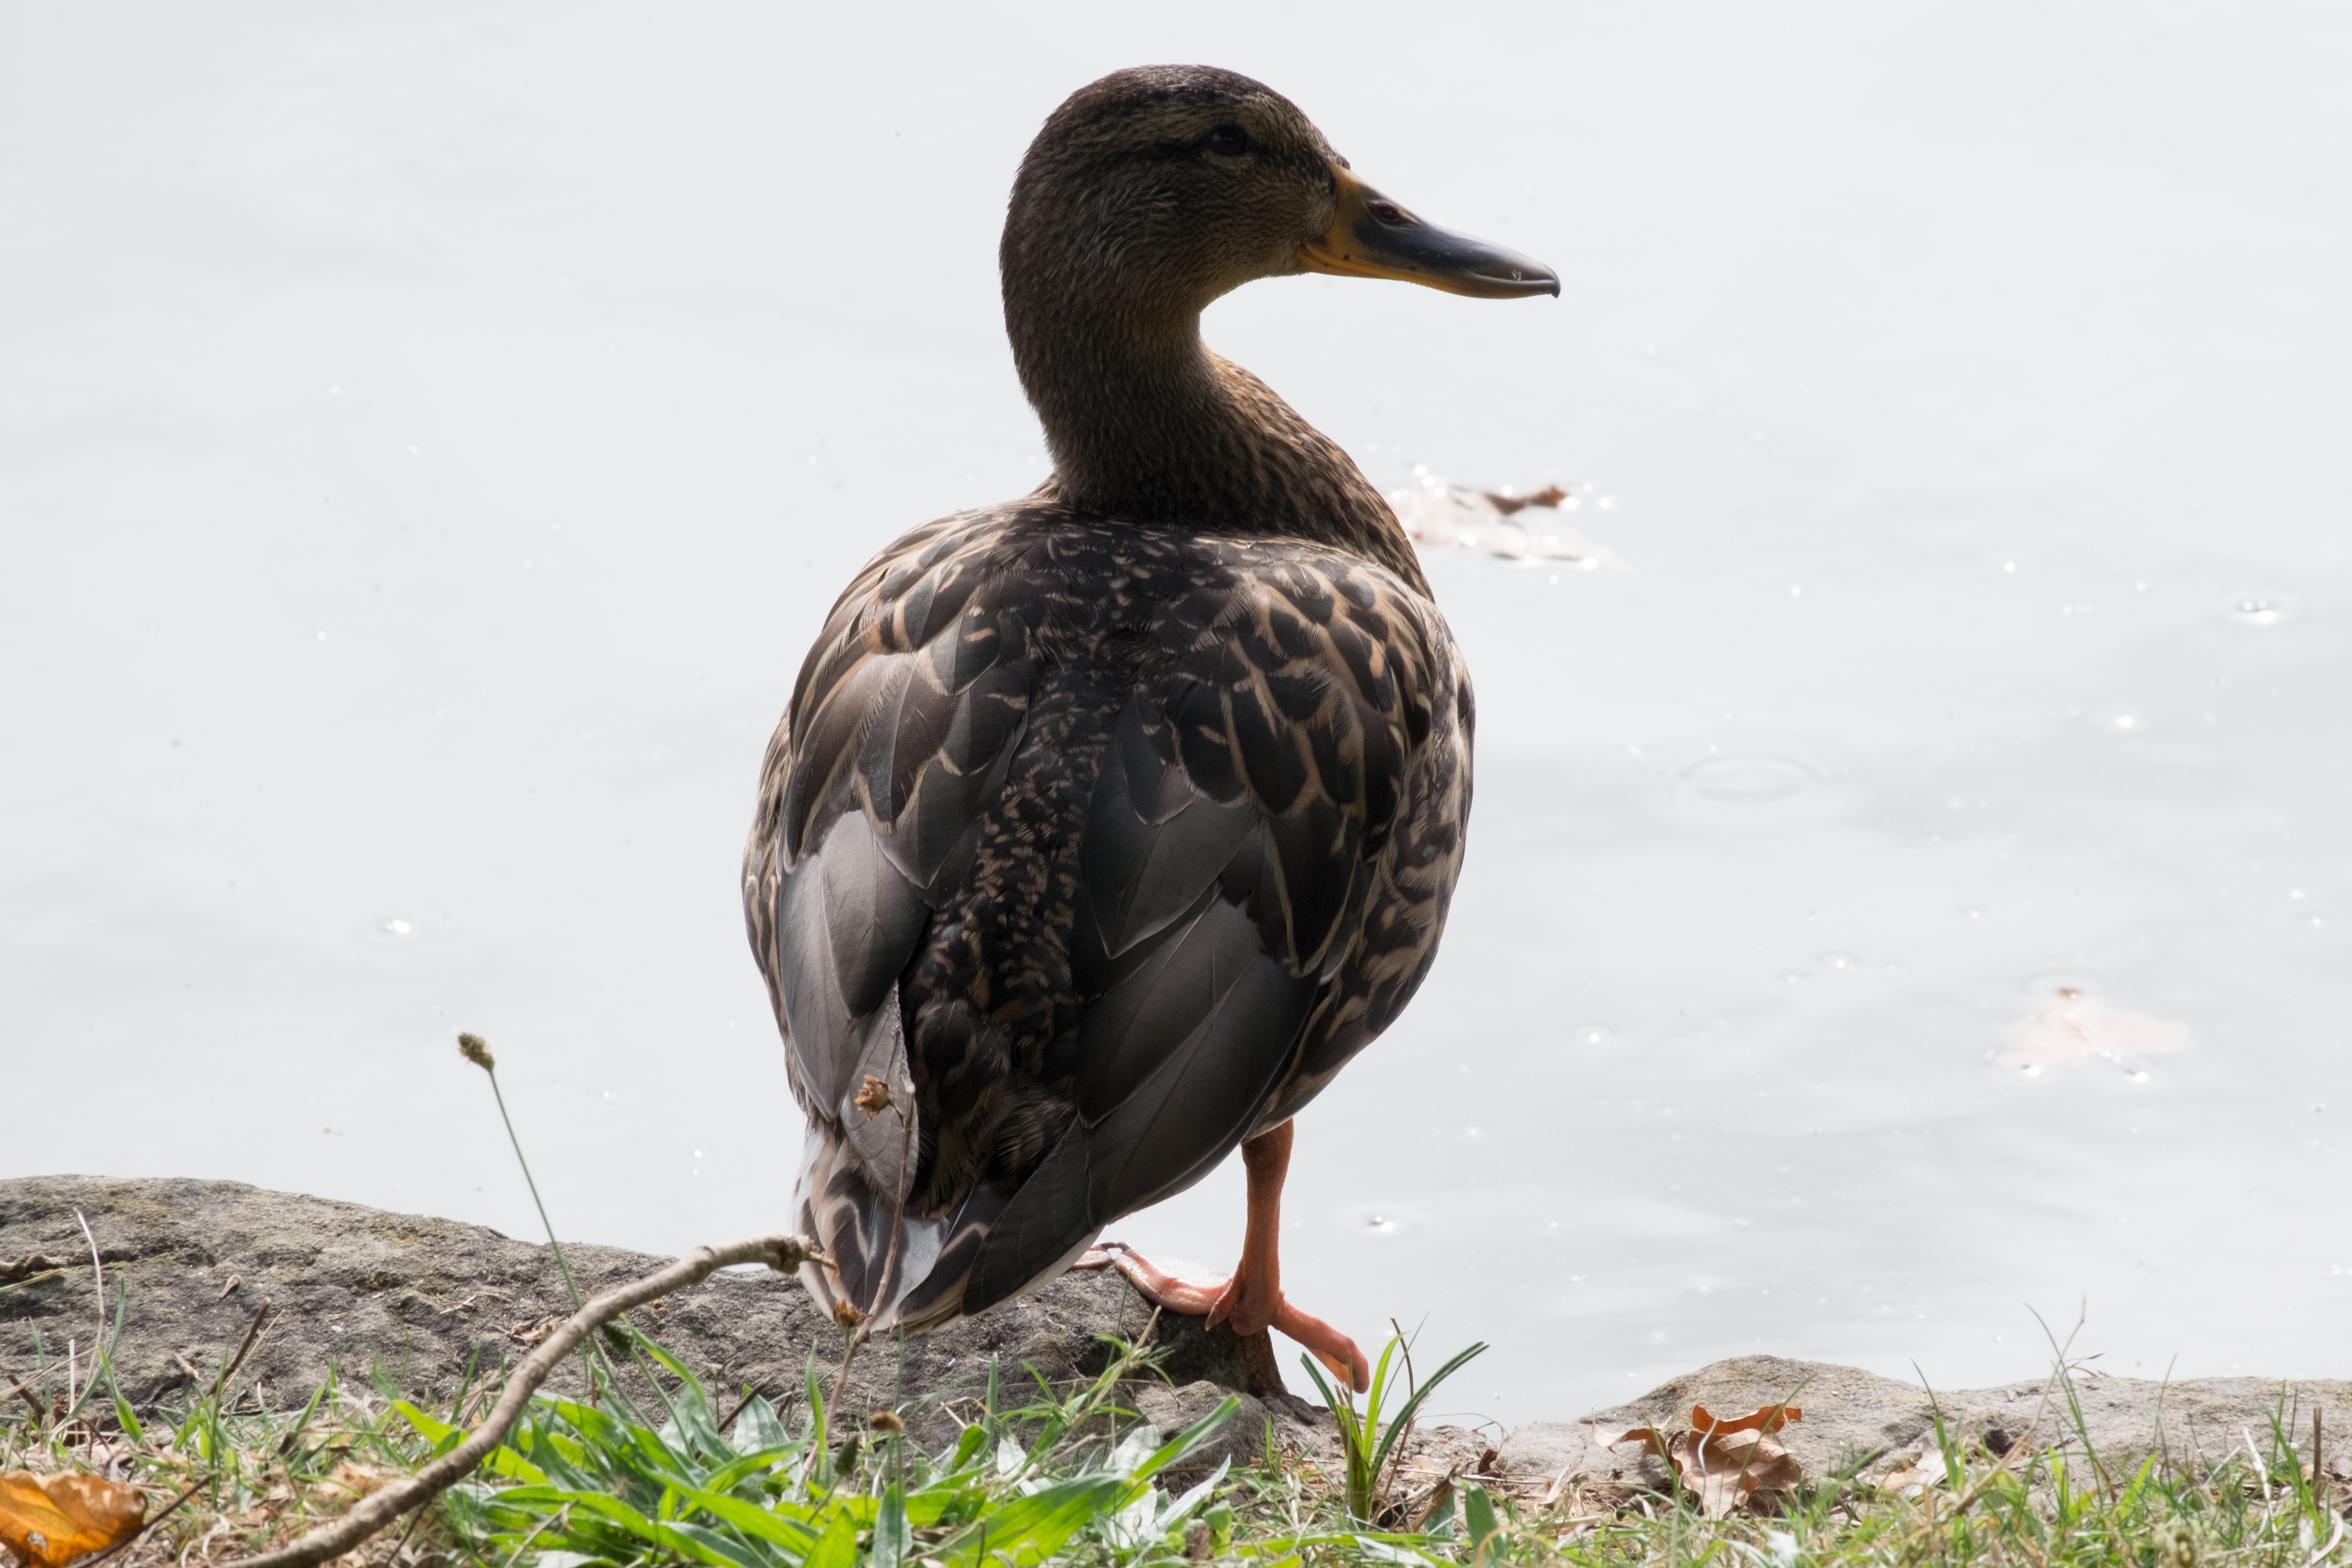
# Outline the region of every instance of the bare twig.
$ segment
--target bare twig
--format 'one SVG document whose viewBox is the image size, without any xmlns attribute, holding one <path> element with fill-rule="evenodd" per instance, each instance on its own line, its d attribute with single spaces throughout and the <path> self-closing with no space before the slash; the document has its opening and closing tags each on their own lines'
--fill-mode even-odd
<svg viewBox="0 0 2352 1568">
<path fill-rule="evenodd" d="M 845 1353 L 827 1401 L 828 1415 L 838 1413 L 856 1351 L 864 1340 L 861 1323 L 845 1323 Z"/>
<path fill-rule="evenodd" d="M 215 1381 L 211 1394 L 216 1398 L 221 1394 L 228 1382 L 244 1363 L 258 1339 L 272 1310 L 273 1302 L 266 1298 L 258 1307 L 243 1342 L 234 1357 L 225 1366 Z"/>
<path fill-rule="evenodd" d="M 141 1525 L 115 1545 L 83 1562 L 79 1568 L 96 1568 L 127 1551 L 150 1531 L 186 1502 L 206 1485 L 210 1478 L 196 1480 L 163 1508 L 144 1521 Z"/>
<path fill-rule="evenodd" d="M 311 1568 L 344 1553 L 398 1518 L 427 1503 L 469 1472 L 500 1443 L 539 1386 L 583 1341 L 623 1312 L 698 1282 L 720 1268 L 758 1261 L 789 1274 L 818 1252 L 814 1243 L 795 1236 L 765 1236 L 692 1251 L 664 1269 L 594 1298 L 520 1363 L 491 1413 L 461 1445 L 413 1475 L 364 1499 L 336 1521 L 309 1532 L 284 1548 L 235 1563 L 228 1568 Z"/>
<path fill-rule="evenodd" d="M 740 1400 L 722 1421 L 719 1423 L 716 1430 L 723 1435 L 748 1406 L 751 1400 L 766 1393 L 768 1388 L 768 1380 L 763 1379 L 745 1390 Z"/>
<path fill-rule="evenodd" d="M 410 1517 L 409 1522 L 386 1560 L 387 1564 L 396 1564 L 401 1554 L 423 1521 L 424 1511 L 419 1510 Z"/>
<path fill-rule="evenodd" d="M 35 1384 L 45 1381 L 46 1370 L 29 1375 L 18 1383 L 0 1398 L 21 1396 L 31 1410 L 37 1425 L 47 1419 L 47 1409 L 32 1391 Z"/>
<path fill-rule="evenodd" d="M 540 1522 L 524 1539 L 507 1561 L 503 1568 L 513 1568 L 532 1542 L 548 1530 L 566 1523 L 573 1505 L 567 1501 L 559 1510 Z"/>
</svg>

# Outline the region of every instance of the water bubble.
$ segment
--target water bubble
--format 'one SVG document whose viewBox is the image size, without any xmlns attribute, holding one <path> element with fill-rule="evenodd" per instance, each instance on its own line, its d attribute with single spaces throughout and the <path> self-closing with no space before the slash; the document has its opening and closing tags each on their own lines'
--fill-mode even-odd
<svg viewBox="0 0 2352 1568">
<path fill-rule="evenodd" d="M 404 919 L 393 918 L 383 921 L 382 928 L 384 931 L 398 937 L 404 937 L 410 934 L 413 929 L 411 923 Z"/>
<path fill-rule="evenodd" d="M 1676 781 L 1689 792 L 1722 804 L 1740 805 L 1769 805 L 1796 797 L 1820 782 L 1816 769 L 1797 759 L 1769 755 L 1730 755 L 1707 758 L 1683 768 Z"/>
<path fill-rule="evenodd" d="M 2264 592 L 2250 592 L 2231 595 L 2224 604 L 2224 613 L 2237 624 L 2252 627 L 2265 628 L 2280 625 L 2295 618 L 2299 609 L 2297 603 L 2287 595 Z"/>
<path fill-rule="evenodd" d="M 1613 1032 L 1605 1026 L 1590 1025 L 1578 1027 L 1571 1031 L 1571 1037 L 1574 1042 L 1589 1047 L 1600 1047 L 1607 1044 L 1612 1037 Z"/>
<path fill-rule="evenodd" d="M 1683 751 L 1681 759 L 1669 761 L 1656 778 L 1662 793 L 1673 805 L 1675 816 L 1693 825 L 1751 831 L 1832 820 L 1852 810 L 1859 797 L 1837 767 L 1823 758 L 1816 742 L 1806 737 L 1750 734 Z"/>
<path fill-rule="evenodd" d="M 1860 968 L 1860 960 L 1853 955 L 1843 952 L 1831 952 L 1822 956 L 1819 961 L 1823 967 L 1835 971 L 1852 971 Z"/>
</svg>

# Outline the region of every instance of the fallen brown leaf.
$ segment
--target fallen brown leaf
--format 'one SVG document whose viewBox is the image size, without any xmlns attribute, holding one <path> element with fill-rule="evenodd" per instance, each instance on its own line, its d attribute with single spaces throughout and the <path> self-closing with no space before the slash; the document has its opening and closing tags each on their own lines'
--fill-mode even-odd
<svg viewBox="0 0 2352 1568">
<path fill-rule="evenodd" d="M 1906 1496 L 1917 1496 L 1927 1488 L 1945 1485 L 1948 1479 L 1940 1456 L 1923 1447 L 1919 1451 L 1898 1455 L 1890 1462 L 1892 1467 L 1875 1478 L 1874 1484 L 1880 1489 Z"/>
<path fill-rule="evenodd" d="M 58 1568 L 79 1556 L 114 1545 L 140 1528 L 145 1514 L 144 1496 L 127 1485 L 90 1474 L 72 1473 L 38 1477 L 24 1471 L 0 1473 L 0 1538 L 23 1562 Z"/>
<path fill-rule="evenodd" d="M 1789 1423 L 1802 1420 L 1802 1409 L 1792 1405 L 1781 1405 L 1762 1408 L 1738 1417 L 1720 1418 L 1712 1415 L 1703 1405 L 1694 1405 L 1691 1420 L 1694 1428 L 1716 1434 L 1727 1434 L 1754 1430 L 1769 1433 L 1777 1432 Z"/>
<path fill-rule="evenodd" d="M 547 1339 L 568 1320 L 562 1314 L 554 1314 L 534 1320 L 529 1320 L 510 1325 L 504 1331 L 508 1335 L 524 1346 L 535 1346 Z"/>
<path fill-rule="evenodd" d="M 1663 1434 L 1652 1424 L 1611 1432 L 1596 1426 L 1592 1440 L 1606 1449 L 1633 1439 L 1674 1466 L 1683 1481 L 1698 1498 L 1705 1517 L 1721 1518 L 1759 1492 L 1793 1489 L 1802 1479 L 1801 1467 L 1792 1455 L 1767 1434 L 1802 1417 L 1800 1408 L 1777 1405 L 1728 1419 L 1712 1416 L 1703 1406 L 1693 1406 L 1691 1427 Z"/>
<path fill-rule="evenodd" d="M 342 1460 L 328 1476 L 310 1484 L 308 1501 L 313 1511 L 327 1513 L 339 1512 L 396 1479 L 399 1473 L 390 1468 Z"/>
</svg>

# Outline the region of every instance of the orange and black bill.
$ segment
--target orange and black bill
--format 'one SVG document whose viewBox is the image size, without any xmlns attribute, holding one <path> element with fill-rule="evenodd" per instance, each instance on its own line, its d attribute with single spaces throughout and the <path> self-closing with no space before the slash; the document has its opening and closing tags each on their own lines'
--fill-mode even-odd
<svg viewBox="0 0 2352 1568">
<path fill-rule="evenodd" d="M 1404 280 L 1474 298 L 1510 298 L 1560 293 L 1558 277 L 1551 269 L 1517 253 L 1436 227 L 1365 184 L 1349 171 L 1334 166 L 1339 190 L 1337 212 L 1328 231 L 1302 247 L 1297 256 L 1303 269 L 1336 275 Z"/>
</svg>

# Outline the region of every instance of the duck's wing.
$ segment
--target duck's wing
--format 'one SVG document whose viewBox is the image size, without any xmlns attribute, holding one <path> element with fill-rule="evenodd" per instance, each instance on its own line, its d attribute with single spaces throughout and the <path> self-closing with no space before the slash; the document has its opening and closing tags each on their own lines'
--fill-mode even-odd
<svg viewBox="0 0 2352 1568">
<path fill-rule="evenodd" d="M 910 1191 L 923 1136 L 916 1072 L 908 1059 L 899 981 L 973 860 L 984 804 L 1001 792 L 1034 682 L 1026 629 L 1004 584 L 967 618 L 967 605 L 992 573 L 995 529 L 969 513 L 931 523 L 897 540 L 845 588 L 808 654 L 763 762 L 759 806 L 743 862 L 747 931 L 787 1047 L 788 1078 L 810 1125 L 796 1190 L 797 1224 L 827 1244 L 833 1268 L 805 1268 L 803 1277 L 827 1305 L 844 1300 L 871 1318 L 891 1279 L 919 1279 L 942 1227 L 917 1219 L 891 1258 L 901 1199 Z M 868 1077 L 888 1086 L 889 1105 L 859 1104 Z"/>
<path fill-rule="evenodd" d="M 794 1082 L 814 1131 L 803 1199 L 861 1311 L 902 1308 L 910 1326 L 982 1309 L 1050 1273 L 1114 1219 L 1196 1182 L 1255 1129 L 1299 1071 L 1311 1025 L 1360 993 L 1367 921 L 1395 931 L 1401 826 L 1433 732 L 1454 726 L 1452 652 L 1432 611 L 1386 574 L 1332 552 L 1168 540 L 1110 524 L 1023 535 L 968 521 L 886 555 L 845 597 L 808 663 L 772 752 L 745 885 L 752 938 L 790 1037 Z M 916 1121 L 866 1114 L 855 1100 L 866 1073 L 916 1089 Z M 1443 900 L 1416 939 L 1433 947 Z"/>
</svg>

